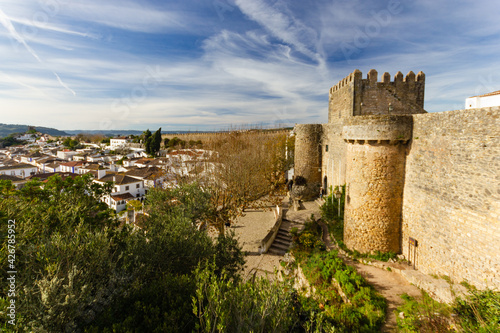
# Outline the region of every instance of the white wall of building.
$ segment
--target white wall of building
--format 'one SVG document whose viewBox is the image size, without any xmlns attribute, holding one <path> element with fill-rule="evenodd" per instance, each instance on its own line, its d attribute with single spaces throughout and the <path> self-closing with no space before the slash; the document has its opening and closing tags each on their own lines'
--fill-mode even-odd
<svg viewBox="0 0 500 333">
<path fill-rule="evenodd" d="M 466 109 L 477 108 L 489 107 L 500 106 L 500 93 L 497 94 L 489 96 L 478 96 L 470 97 L 466 99 L 465 107 Z"/>
<path fill-rule="evenodd" d="M 0 170 L 0 174 L 15 176 L 22 177 L 24 178 L 37 173 L 37 168 L 33 166 L 29 167 L 27 167 L 13 168 L 4 170 Z"/>
</svg>

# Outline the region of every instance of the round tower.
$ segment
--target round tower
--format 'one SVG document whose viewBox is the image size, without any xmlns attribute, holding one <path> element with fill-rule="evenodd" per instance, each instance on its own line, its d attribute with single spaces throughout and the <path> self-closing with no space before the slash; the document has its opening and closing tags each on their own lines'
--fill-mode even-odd
<svg viewBox="0 0 500 333">
<path fill-rule="evenodd" d="M 411 137 L 412 129 L 412 116 L 405 116 L 380 115 L 382 116 L 360 116 L 347 119 L 343 131 L 343 138 L 347 144 L 346 151 L 346 165 L 347 195 L 345 207 L 344 242 L 349 249 L 365 253 L 378 251 L 385 252 L 400 252 L 400 243 L 402 204 L 405 170 L 406 146 Z"/>
<path fill-rule="evenodd" d="M 295 148 L 294 171 L 294 176 L 301 176 L 305 178 L 308 184 L 313 185 L 318 185 L 318 190 L 321 182 L 321 165 L 322 157 L 321 152 L 322 124 L 297 124 L 294 129 L 295 135 Z"/>
</svg>

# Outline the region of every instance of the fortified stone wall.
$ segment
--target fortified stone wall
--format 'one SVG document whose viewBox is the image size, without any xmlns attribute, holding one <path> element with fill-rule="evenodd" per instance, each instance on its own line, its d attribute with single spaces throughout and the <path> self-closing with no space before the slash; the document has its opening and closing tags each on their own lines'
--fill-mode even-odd
<svg viewBox="0 0 500 333">
<path fill-rule="evenodd" d="M 411 71 L 404 77 L 400 70 L 394 77 L 394 81 L 390 82 L 390 74 L 386 72 L 382 75 L 381 82 L 377 82 L 377 71 L 372 68 L 367 75 L 367 79 L 362 80 L 355 94 L 355 106 L 354 115 L 372 115 L 389 114 L 393 115 L 425 113 L 424 106 L 425 74 L 420 71 L 417 76 Z"/>
<path fill-rule="evenodd" d="M 410 236 L 417 240 L 416 255 L 416 267 L 423 272 L 448 276 L 453 280 L 459 282 L 463 280 L 482 288 L 489 286 L 500 289 L 500 108 L 491 108 L 473 109 L 417 115 L 413 115 L 413 137 L 406 160 L 406 165 L 402 220 L 402 253 L 408 258 L 408 241 Z M 410 248 L 411 256 L 414 248 Z"/>
</svg>

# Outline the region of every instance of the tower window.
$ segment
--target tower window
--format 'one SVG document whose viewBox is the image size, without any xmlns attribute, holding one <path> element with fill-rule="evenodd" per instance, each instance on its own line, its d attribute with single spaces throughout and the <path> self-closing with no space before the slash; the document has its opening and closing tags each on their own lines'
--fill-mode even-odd
<svg viewBox="0 0 500 333">
<path fill-rule="evenodd" d="M 326 145 L 325 150 L 327 153 L 328 151 L 328 145 Z"/>
</svg>

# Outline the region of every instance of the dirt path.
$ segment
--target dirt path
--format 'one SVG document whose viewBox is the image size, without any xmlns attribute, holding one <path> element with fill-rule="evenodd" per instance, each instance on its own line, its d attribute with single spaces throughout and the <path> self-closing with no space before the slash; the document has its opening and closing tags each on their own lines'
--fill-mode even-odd
<svg viewBox="0 0 500 333">
<path fill-rule="evenodd" d="M 419 298 L 422 295 L 420 289 L 410 284 L 402 277 L 399 274 L 368 265 L 363 264 L 346 257 L 342 257 L 345 263 L 352 266 L 387 300 L 386 320 L 381 330 L 383 332 L 395 332 L 397 327 L 396 318 L 394 311 L 398 307 L 404 303 L 400 296 L 401 294 L 406 293 L 411 296 Z M 328 249 L 333 249 L 337 246 L 331 241 L 327 226 L 322 222 L 320 220 L 320 224 L 323 230 L 324 242 Z"/>
</svg>

